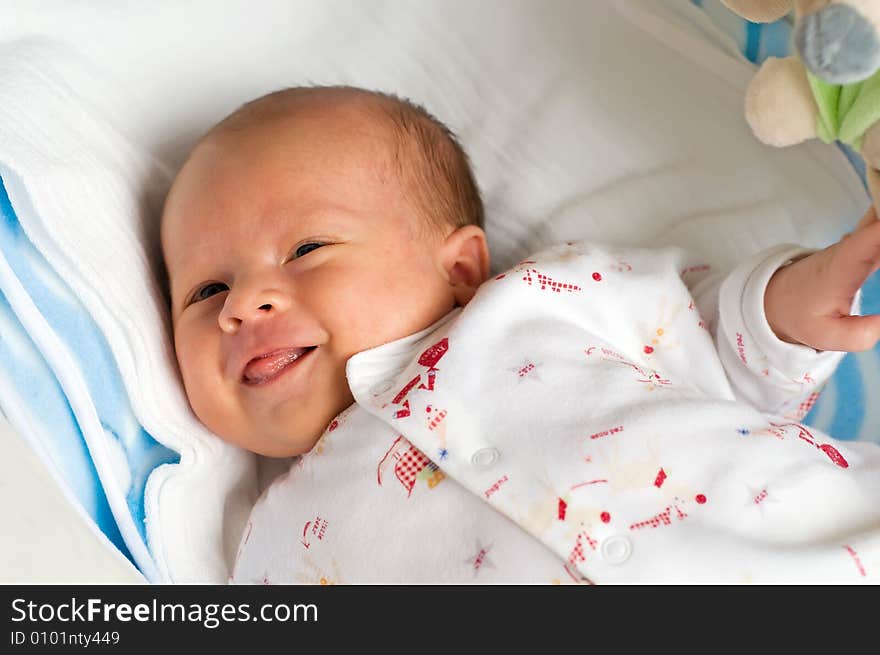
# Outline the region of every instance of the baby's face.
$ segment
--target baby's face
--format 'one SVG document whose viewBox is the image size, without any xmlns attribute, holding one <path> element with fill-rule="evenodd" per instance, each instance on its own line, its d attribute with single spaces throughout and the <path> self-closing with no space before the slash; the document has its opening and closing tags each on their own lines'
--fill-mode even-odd
<svg viewBox="0 0 880 655">
<path fill-rule="evenodd" d="M 309 451 L 334 416 L 354 402 L 345 378 L 345 363 L 353 354 L 423 329 L 451 310 L 456 303 L 439 258 L 444 235 L 430 233 L 404 192 L 389 159 L 388 135 L 378 126 L 352 110 L 321 109 L 236 131 L 221 132 L 200 144 L 175 181 L 163 215 L 162 242 L 170 281 L 175 348 L 188 399 L 196 415 L 209 429 L 230 442 L 267 456 L 288 456 Z"/>
</svg>

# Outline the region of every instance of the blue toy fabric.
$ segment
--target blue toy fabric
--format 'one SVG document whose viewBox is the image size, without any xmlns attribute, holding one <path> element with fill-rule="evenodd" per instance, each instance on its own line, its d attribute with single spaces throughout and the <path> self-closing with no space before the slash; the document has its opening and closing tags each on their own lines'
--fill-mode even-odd
<svg viewBox="0 0 880 655">
<path fill-rule="evenodd" d="M 74 357 L 101 422 L 105 439 L 103 443 L 88 443 L 77 422 L 75 414 L 57 374 L 31 338 L 7 298 L 9 290 L 0 285 L 0 372 L 12 372 L 13 380 L 3 385 L 4 395 L 17 394 L 19 399 L 4 398 L 4 406 L 34 417 L 31 425 L 44 427 L 39 436 L 24 435 L 32 441 L 37 440 L 36 449 L 58 473 L 69 491 L 109 540 L 143 572 L 152 568 L 150 562 L 139 561 L 131 553 L 148 551 L 145 527 L 145 487 L 150 473 L 159 466 L 179 462 L 179 454 L 158 443 L 136 420 L 119 372 L 108 345 L 88 312 L 30 241 L 23 231 L 0 177 L 0 254 L 39 312 Z M 102 448 L 112 471 L 98 470 L 93 448 Z"/>
</svg>

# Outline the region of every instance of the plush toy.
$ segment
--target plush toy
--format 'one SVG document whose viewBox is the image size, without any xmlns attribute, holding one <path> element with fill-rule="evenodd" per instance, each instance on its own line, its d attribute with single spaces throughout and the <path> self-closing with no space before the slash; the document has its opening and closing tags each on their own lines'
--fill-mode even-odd
<svg viewBox="0 0 880 655">
<path fill-rule="evenodd" d="M 749 86 L 746 97 L 746 117 L 755 134 L 762 142 L 776 146 L 793 145 L 812 138 L 819 138 L 828 143 L 837 140 L 848 145 L 861 154 L 866 164 L 868 183 L 875 206 L 880 207 L 880 0 L 723 0 L 726 5 L 741 16 L 756 23 L 776 20 L 795 10 L 794 46 L 799 56 L 767 59 Z"/>
</svg>

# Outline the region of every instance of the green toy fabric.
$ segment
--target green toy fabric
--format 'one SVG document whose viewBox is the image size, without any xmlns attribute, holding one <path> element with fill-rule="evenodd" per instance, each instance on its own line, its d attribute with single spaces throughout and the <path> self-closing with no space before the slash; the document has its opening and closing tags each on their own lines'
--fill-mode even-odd
<svg viewBox="0 0 880 655">
<path fill-rule="evenodd" d="M 808 70 L 807 75 L 815 98 L 819 108 L 818 129 L 818 137 L 828 144 L 836 140 L 851 146 L 860 152 L 862 139 L 866 131 L 880 120 L 880 70 L 864 81 L 855 84 L 841 85 L 830 84 L 813 75 Z"/>
</svg>

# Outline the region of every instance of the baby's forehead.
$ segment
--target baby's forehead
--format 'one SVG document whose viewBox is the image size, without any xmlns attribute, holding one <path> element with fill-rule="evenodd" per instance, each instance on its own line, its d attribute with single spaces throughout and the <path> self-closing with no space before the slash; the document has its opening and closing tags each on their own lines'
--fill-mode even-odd
<svg viewBox="0 0 880 655">
<path fill-rule="evenodd" d="M 297 174 L 310 175 L 317 168 L 345 161 L 353 176 L 327 177 L 326 192 L 344 191 L 346 185 L 358 183 L 368 184 L 412 201 L 414 211 L 410 216 L 414 229 L 423 234 L 430 222 L 422 209 L 420 186 L 425 177 L 419 174 L 418 145 L 406 146 L 414 137 L 401 131 L 386 107 L 371 99 L 351 98 L 321 98 L 298 106 L 269 106 L 232 115 L 213 128 L 195 147 L 176 178 L 167 198 L 162 220 L 162 247 L 166 254 L 199 239 L 202 227 L 219 198 L 229 198 L 229 192 L 269 195 L 285 184 L 285 177 L 290 175 L 291 159 L 296 157 Z M 244 168 L 257 166 L 265 177 L 245 190 L 235 176 Z M 303 152 L 309 153 L 315 157 L 303 156 Z"/>
<path fill-rule="evenodd" d="M 295 112 L 269 114 L 258 117 L 231 117 L 214 127 L 194 147 L 175 178 L 166 201 L 166 212 L 193 195 L 209 195 L 212 191 L 212 184 L 216 184 L 232 165 L 259 165 L 268 170 L 287 170 L 294 156 L 298 155 L 297 166 L 303 167 L 303 151 L 314 156 L 314 167 L 320 167 L 344 157 L 365 168 L 375 169 L 398 159 L 397 142 L 393 128 L 374 111 L 339 104 L 329 109 L 318 106 Z"/>
<path fill-rule="evenodd" d="M 212 128 L 202 141 L 208 142 L 217 137 L 234 137 L 238 135 L 247 136 L 257 131 L 270 133 L 277 139 L 298 139 L 309 133 L 323 133 L 324 138 L 331 138 L 336 135 L 357 133 L 370 138 L 376 144 L 394 148 L 404 135 L 394 120 L 394 104 L 388 99 L 370 94 L 345 90 L 325 89 L 320 92 L 296 94 L 274 98 L 274 94 L 244 106 Z"/>
</svg>

